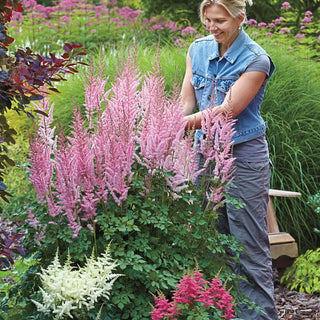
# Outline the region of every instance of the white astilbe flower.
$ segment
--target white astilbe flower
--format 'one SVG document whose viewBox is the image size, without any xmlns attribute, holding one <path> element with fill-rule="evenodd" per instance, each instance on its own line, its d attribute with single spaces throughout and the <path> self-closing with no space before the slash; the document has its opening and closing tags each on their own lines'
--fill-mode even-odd
<svg viewBox="0 0 320 320">
<path fill-rule="evenodd" d="M 42 303 L 32 300 L 36 306 L 38 311 L 47 314 L 53 314 L 56 319 L 74 318 L 72 311 L 90 310 L 94 308 L 99 298 L 109 299 L 110 292 L 114 282 L 120 275 L 112 273 L 117 265 L 111 258 L 108 247 L 105 252 L 99 257 L 95 259 L 94 255 L 87 259 L 86 264 L 82 267 L 74 268 L 71 264 L 71 259 L 70 255 L 63 266 L 59 263 L 58 251 L 51 265 L 46 269 L 42 269 L 40 275 L 42 286 L 40 289 L 42 293 Z"/>
</svg>

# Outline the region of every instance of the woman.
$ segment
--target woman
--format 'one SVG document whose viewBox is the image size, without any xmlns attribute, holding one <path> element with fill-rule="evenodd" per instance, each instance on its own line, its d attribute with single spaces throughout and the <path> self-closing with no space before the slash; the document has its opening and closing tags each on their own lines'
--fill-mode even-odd
<svg viewBox="0 0 320 320">
<path fill-rule="evenodd" d="M 241 265 L 236 267 L 236 272 L 245 276 L 249 280 L 241 282 L 241 291 L 265 311 L 258 312 L 244 306 L 238 317 L 247 320 L 278 319 L 273 296 L 273 276 L 266 221 L 270 175 L 268 147 L 265 136 L 266 126 L 260 114 L 260 107 L 267 82 L 274 70 L 273 62 L 266 52 L 243 31 L 242 25 L 245 21 L 245 0 L 203 0 L 200 7 L 201 19 L 211 34 L 192 43 L 188 51 L 186 72 L 182 87 L 181 97 L 188 128 L 196 128 L 195 142 L 199 144 L 202 133 L 201 129 L 201 118 L 206 109 L 214 107 L 219 112 L 226 112 L 236 119 L 235 127 L 233 155 L 236 159 L 235 164 L 236 171 L 232 186 L 227 190 L 230 196 L 243 202 L 246 207 L 239 209 L 228 203 L 225 210 L 225 214 L 220 217 L 218 227 L 221 232 L 233 234 L 239 239 L 245 249 L 240 258 Z M 203 156 L 199 153 L 199 167 L 203 166 Z M 200 111 L 192 114 L 197 105 Z"/>
</svg>

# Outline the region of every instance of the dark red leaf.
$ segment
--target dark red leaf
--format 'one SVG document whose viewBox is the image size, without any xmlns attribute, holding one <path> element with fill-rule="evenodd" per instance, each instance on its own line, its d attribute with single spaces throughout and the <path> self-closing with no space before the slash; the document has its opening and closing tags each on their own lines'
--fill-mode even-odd
<svg viewBox="0 0 320 320">
<path fill-rule="evenodd" d="M 50 88 L 48 89 L 54 92 L 59 93 L 61 92 L 57 89 L 55 88 Z"/>
</svg>

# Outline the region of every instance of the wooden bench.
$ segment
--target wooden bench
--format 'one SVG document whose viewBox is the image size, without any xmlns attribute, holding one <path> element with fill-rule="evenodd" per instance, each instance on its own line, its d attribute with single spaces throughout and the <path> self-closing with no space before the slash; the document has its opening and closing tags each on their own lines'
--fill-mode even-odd
<svg viewBox="0 0 320 320">
<path fill-rule="evenodd" d="M 298 256 L 298 251 L 297 244 L 295 240 L 289 233 L 281 232 L 279 231 L 279 227 L 277 221 L 276 214 L 273 202 L 273 197 L 301 197 L 301 192 L 284 191 L 280 190 L 270 189 L 269 192 L 269 199 L 267 215 L 268 230 L 271 254 L 274 266 L 279 268 L 283 268 L 288 266 L 292 264 L 293 260 Z"/>
</svg>

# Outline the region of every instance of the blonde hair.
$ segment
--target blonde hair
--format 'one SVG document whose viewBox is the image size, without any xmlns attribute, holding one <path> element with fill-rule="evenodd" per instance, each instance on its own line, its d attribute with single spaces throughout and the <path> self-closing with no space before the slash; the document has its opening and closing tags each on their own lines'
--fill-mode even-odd
<svg viewBox="0 0 320 320">
<path fill-rule="evenodd" d="M 246 9 L 246 3 L 251 6 L 252 4 L 252 0 L 203 0 L 200 6 L 200 18 L 203 23 L 205 23 L 205 17 L 204 17 L 206 9 L 212 5 L 220 5 L 226 9 L 230 15 L 234 18 L 238 16 L 238 15 L 242 13 L 246 13 L 245 7 Z"/>
</svg>

